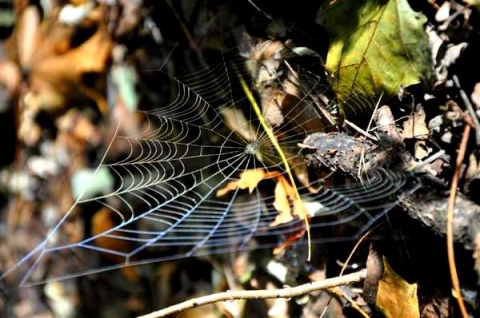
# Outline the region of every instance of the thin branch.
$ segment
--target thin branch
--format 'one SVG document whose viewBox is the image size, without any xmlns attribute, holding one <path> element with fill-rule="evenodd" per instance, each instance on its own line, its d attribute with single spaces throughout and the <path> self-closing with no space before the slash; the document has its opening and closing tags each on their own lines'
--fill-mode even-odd
<svg viewBox="0 0 480 318">
<path fill-rule="evenodd" d="M 164 309 L 139 317 L 140 318 L 158 318 L 163 317 L 189 309 L 205 305 L 223 301 L 231 301 L 241 299 L 259 299 L 282 298 L 290 298 L 307 294 L 313 292 L 343 285 L 346 285 L 362 281 L 366 276 L 366 269 L 340 277 L 331 278 L 321 281 L 308 283 L 294 287 L 287 287 L 276 290 L 259 290 L 237 291 L 228 291 L 205 296 L 192 299 Z"/>
<path fill-rule="evenodd" d="M 372 140 L 377 142 L 378 140 L 378 138 L 366 131 L 362 129 L 358 126 L 356 125 L 352 122 L 346 119 L 344 121 L 347 125 L 355 130 L 364 136 Z"/>
<path fill-rule="evenodd" d="M 328 290 L 331 294 L 335 294 L 338 298 L 343 298 L 347 300 L 353 308 L 357 310 L 364 318 L 370 318 L 370 316 L 359 306 L 357 302 L 350 297 L 350 296 L 345 293 L 339 288 L 333 288 Z"/>
<path fill-rule="evenodd" d="M 269 19 L 272 21 L 274 21 L 273 17 L 268 14 L 265 12 L 259 7 L 251 0 L 248 0 L 249 3 L 257 10 L 264 15 Z"/>
<path fill-rule="evenodd" d="M 359 246 L 379 225 L 377 225 L 372 229 L 371 229 L 361 236 L 359 240 L 356 243 L 349 255 L 342 268 L 340 272 L 339 277 L 342 277 L 344 272 Z M 320 318 L 323 318 L 326 314 L 329 306 L 333 298 L 331 295 L 325 307 L 320 316 Z M 362 316 L 368 316 L 361 308 L 357 306 L 352 306 L 356 309 L 357 309 Z"/>
<path fill-rule="evenodd" d="M 460 95 L 469 114 L 469 119 L 473 122 L 475 130 L 476 144 L 480 146 L 480 123 L 477 117 L 476 111 L 475 111 L 473 106 L 465 91 L 462 89 L 458 78 L 457 75 L 453 75 L 452 79 L 455 85 L 459 91 Z"/>
<path fill-rule="evenodd" d="M 451 276 L 452 286 L 456 294 L 455 297 L 458 303 L 462 316 L 465 318 L 469 317 L 461 293 L 459 281 L 455 262 L 453 232 L 453 217 L 459 177 L 460 171 L 465 155 L 468 140 L 470 134 L 471 126 L 465 123 L 465 127 L 457 156 L 456 165 L 451 185 L 447 214 L 447 230 L 446 228 L 448 262 Z"/>
</svg>

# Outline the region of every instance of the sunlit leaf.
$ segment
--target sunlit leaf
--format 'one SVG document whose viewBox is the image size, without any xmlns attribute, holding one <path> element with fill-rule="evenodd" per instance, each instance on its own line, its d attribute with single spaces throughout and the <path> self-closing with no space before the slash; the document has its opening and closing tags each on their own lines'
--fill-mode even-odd
<svg viewBox="0 0 480 318">
<path fill-rule="evenodd" d="M 300 197 L 296 195 L 296 192 L 294 188 L 288 181 L 284 176 L 280 175 L 276 178 L 277 184 L 275 190 L 275 196 L 274 207 L 280 213 L 271 225 L 274 226 L 292 221 L 294 216 L 298 217 L 299 219 L 303 219 L 305 216 L 305 212 L 303 204 Z"/>
<path fill-rule="evenodd" d="M 384 258 L 384 274 L 379 283 L 376 302 L 377 307 L 382 310 L 382 311 L 386 318 L 393 317 L 398 318 L 405 317 L 414 318 L 420 316 L 418 299 L 417 294 L 417 283 L 410 284 L 407 282 L 391 268 L 387 261 Z"/>
<path fill-rule="evenodd" d="M 245 171 L 240 174 L 240 178 L 236 181 L 232 181 L 228 183 L 225 187 L 217 191 L 217 197 L 221 197 L 230 191 L 232 191 L 238 188 L 241 189 L 248 189 L 251 194 L 256 187 L 257 187 L 259 182 L 265 179 L 269 178 L 268 173 L 261 169 L 254 169 Z"/>
<path fill-rule="evenodd" d="M 271 224 L 272 227 L 292 221 L 295 216 L 302 220 L 305 216 L 305 213 L 303 203 L 297 194 L 295 189 L 282 174 L 276 171 L 268 172 L 262 169 L 253 169 L 242 172 L 238 180 L 229 182 L 226 186 L 217 191 L 217 198 L 225 195 L 229 192 L 238 189 L 248 189 L 251 194 L 262 180 L 274 179 L 276 183 L 275 192 L 275 199 L 273 205 L 279 214 Z"/>
<path fill-rule="evenodd" d="M 328 30 L 331 42 L 326 64 L 327 69 L 333 77 L 334 87 L 339 101 L 347 101 L 353 97 L 374 100 L 383 93 L 387 96 L 394 95 L 400 87 L 420 83 L 430 67 L 426 34 L 422 28 L 426 20 L 423 16 L 413 11 L 406 0 L 393 0 L 343 1 L 339 0 L 332 3 L 325 1 L 317 15 L 317 22 Z M 344 109 L 347 114 L 352 110 Z"/>
</svg>

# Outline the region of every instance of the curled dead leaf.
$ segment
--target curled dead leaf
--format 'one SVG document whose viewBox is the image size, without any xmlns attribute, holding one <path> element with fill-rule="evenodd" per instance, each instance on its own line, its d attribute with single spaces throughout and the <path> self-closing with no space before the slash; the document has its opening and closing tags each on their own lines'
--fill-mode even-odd
<svg viewBox="0 0 480 318">
<path fill-rule="evenodd" d="M 288 181 L 284 176 L 280 175 L 276 178 L 277 184 L 275 190 L 275 197 L 274 206 L 279 213 L 275 220 L 269 225 L 274 226 L 287 223 L 291 221 L 296 217 L 303 220 L 305 216 L 303 202 L 301 202 L 301 198 L 297 196 L 297 193 L 292 185 Z"/>
<path fill-rule="evenodd" d="M 295 189 L 284 176 L 277 171 L 268 172 L 262 169 L 252 169 L 241 172 L 239 180 L 229 182 L 226 186 L 218 190 L 216 194 L 219 197 L 223 196 L 229 192 L 239 189 L 243 190 L 248 189 L 251 194 L 262 180 L 274 179 L 276 181 L 274 207 L 279 213 L 275 220 L 269 226 L 276 226 L 290 222 L 295 218 L 303 219 L 306 217 L 303 203 L 297 193 Z"/>
<path fill-rule="evenodd" d="M 418 297 L 417 296 L 417 284 L 415 283 L 410 284 L 406 281 L 391 268 L 385 258 L 383 258 L 384 268 L 384 274 L 379 283 L 376 304 L 378 308 L 382 310 L 383 314 L 388 318 L 399 318 L 406 317 L 411 318 L 420 317 Z"/>
<path fill-rule="evenodd" d="M 23 90 L 23 94 L 36 95 L 43 109 L 50 111 L 56 111 L 64 109 L 70 103 L 75 104 L 86 99 L 95 101 L 101 111 L 106 111 L 106 104 L 103 92 L 97 91 L 103 89 L 101 85 L 94 87 L 88 87 L 84 82 L 84 74 L 101 74 L 105 71 L 108 64 L 113 43 L 104 21 L 99 18 L 87 29 L 92 31 L 90 36 L 76 47 L 72 47 L 72 38 L 76 32 L 87 30 L 57 24 L 55 17 L 41 20 L 38 10 L 34 6 L 29 6 L 20 13 L 17 27 L 5 44 L 6 50 L 10 60 L 16 64 L 18 74 L 25 74 L 25 81 L 18 80 L 5 83 L 1 81 L 10 91 Z"/>
<path fill-rule="evenodd" d="M 429 130 L 425 121 L 426 115 L 424 110 L 420 108 L 414 115 L 410 116 L 404 124 L 403 138 L 411 138 L 422 139 L 427 138 L 429 134 Z"/>
<path fill-rule="evenodd" d="M 261 102 L 262 108 L 262 113 L 266 120 L 271 126 L 276 127 L 280 126 L 284 121 L 284 117 L 282 113 L 282 103 L 285 98 L 285 94 L 275 89 L 270 88 L 266 88 L 263 93 Z"/>
<path fill-rule="evenodd" d="M 234 190 L 239 189 L 248 189 L 251 194 L 256 187 L 257 187 L 259 182 L 267 178 L 267 173 L 262 169 L 253 169 L 251 170 L 246 170 L 240 174 L 240 178 L 236 181 L 232 181 L 227 184 L 224 188 L 218 190 L 216 194 L 218 198 L 219 197 L 223 196 L 227 193 Z"/>
</svg>

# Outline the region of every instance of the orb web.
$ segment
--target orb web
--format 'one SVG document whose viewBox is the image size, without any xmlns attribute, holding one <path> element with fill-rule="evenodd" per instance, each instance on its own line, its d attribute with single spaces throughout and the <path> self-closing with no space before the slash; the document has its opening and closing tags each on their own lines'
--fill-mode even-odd
<svg viewBox="0 0 480 318">
<path fill-rule="evenodd" d="M 244 66 L 244 58 L 224 59 L 196 73 L 175 78 L 176 95 L 172 102 L 153 111 L 138 113 L 144 124 L 141 131 L 125 136 L 119 130 L 115 133 L 90 183 L 95 183 L 100 171 L 107 169 L 116 180 L 114 188 L 106 194 L 88 195 L 84 192 L 39 245 L 3 274 L 1 278 L 12 277 L 21 286 L 36 284 L 50 280 L 65 279 L 127 266 L 246 249 L 252 240 L 260 242 L 256 247 L 275 246 L 265 238 L 275 238 L 281 240 L 304 226 L 303 220 L 299 220 L 273 227 L 272 223 L 279 214 L 273 205 L 274 193 L 259 186 L 252 191 L 237 189 L 220 198 L 216 193 L 230 182 L 238 181 L 242 172 L 253 169 L 286 173 L 281 161 L 250 107 L 238 83 L 238 72 L 246 79 L 253 77 Z M 347 223 L 354 229 L 348 237 L 320 237 L 316 241 L 323 242 L 345 239 L 355 239 L 407 195 L 420 186 L 415 176 L 379 169 L 370 172 L 365 182 L 331 188 L 322 186 L 324 179 L 318 178 L 298 187 L 312 219 L 312 232 Z M 301 90 L 304 96 L 282 114 L 286 122 L 272 127 L 293 169 L 305 163 L 298 145 L 311 131 L 316 119 L 303 105 L 316 103 L 323 91 L 322 79 L 306 71 L 302 80 L 307 83 Z M 113 224 L 97 233 L 92 233 L 72 243 L 65 236 L 66 227 L 75 216 L 74 209 L 86 205 L 95 205 Z M 122 156 L 111 155 L 112 149 L 127 149 Z M 320 189 L 316 194 L 307 190 L 308 186 Z"/>
</svg>

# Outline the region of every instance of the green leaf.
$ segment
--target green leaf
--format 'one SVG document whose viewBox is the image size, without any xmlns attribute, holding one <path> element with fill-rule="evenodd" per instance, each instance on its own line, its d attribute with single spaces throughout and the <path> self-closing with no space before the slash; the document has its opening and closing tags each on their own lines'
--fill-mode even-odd
<svg viewBox="0 0 480 318">
<path fill-rule="evenodd" d="M 329 33 L 331 41 L 326 64 L 327 71 L 332 75 L 333 88 L 336 93 L 339 102 L 354 100 L 358 103 L 347 103 L 355 111 L 359 103 L 364 106 L 363 100 L 368 99 L 371 105 L 382 93 L 387 97 L 395 95 L 400 87 L 404 87 L 421 82 L 422 78 L 429 77 L 431 67 L 427 37 L 423 27 L 426 18 L 414 12 L 410 7 L 407 0 L 338 0 L 332 3 L 324 1 L 317 15 L 317 22 L 326 28 Z M 342 108 L 345 113 L 352 113 L 349 109 Z"/>
</svg>

